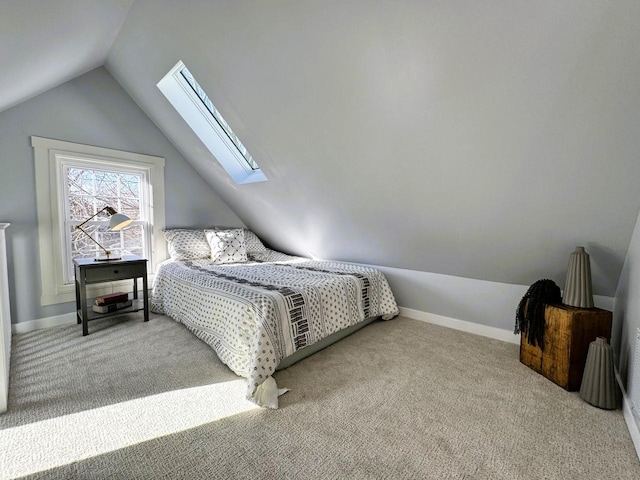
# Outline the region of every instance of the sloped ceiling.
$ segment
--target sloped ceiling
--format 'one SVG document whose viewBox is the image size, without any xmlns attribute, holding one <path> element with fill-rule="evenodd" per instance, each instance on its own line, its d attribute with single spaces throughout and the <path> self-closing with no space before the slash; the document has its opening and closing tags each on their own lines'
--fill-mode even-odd
<svg viewBox="0 0 640 480">
<path fill-rule="evenodd" d="M 569 253 L 580 244 L 591 254 L 595 293 L 613 296 L 639 209 L 640 95 L 640 2 L 633 0 L 607 1 L 557 0 L 493 2 L 459 1 L 257 1 L 135 0 L 104 65 L 239 217 L 274 247 L 294 253 L 524 285 L 549 277 L 563 286 Z M 178 60 L 184 61 L 269 177 L 269 182 L 235 186 L 155 86 Z"/>
<path fill-rule="evenodd" d="M 295 253 L 524 285 L 549 277 L 563 286 L 569 254 L 580 244 L 591 254 L 595 292 L 613 296 L 640 204 L 640 131 L 640 57 L 639 2 L 529 1 L 492 2 L 458 1 L 186 2 L 137 0 L 108 57 L 107 68 L 247 225 L 276 247 Z M 184 61 L 270 178 L 266 183 L 235 186 L 154 85 L 179 59 Z"/>
<path fill-rule="evenodd" d="M 134 0 L 1 0 L 0 5 L 0 62 L 2 66 L 0 76 L 0 112 L 104 64 L 107 55 Z"/>
</svg>

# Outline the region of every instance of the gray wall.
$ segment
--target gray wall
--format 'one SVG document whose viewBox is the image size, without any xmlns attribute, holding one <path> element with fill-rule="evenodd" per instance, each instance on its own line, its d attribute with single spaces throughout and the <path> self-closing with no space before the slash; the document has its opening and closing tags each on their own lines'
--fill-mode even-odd
<svg viewBox="0 0 640 480">
<path fill-rule="evenodd" d="M 385 274 L 400 306 L 420 312 L 441 316 L 507 331 L 513 331 L 517 306 L 529 287 L 528 285 L 508 284 L 405 269 L 399 269 L 381 266 L 376 266 Z M 614 302 L 613 297 L 594 295 L 595 306 L 612 311 Z M 519 341 L 519 337 L 512 337 L 512 341 Z"/>
<path fill-rule="evenodd" d="M 106 70 L 101 67 L 14 107 L 0 113 L 0 221 L 12 223 L 7 231 L 12 319 L 13 324 L 72 312 L 74 307 L 68 303 L 40 308 L 40 280 L 33 150 L 30 145 L 31 135 L 133 152 L 160 156 L 166 158 L 165 175 L 166 226 L 244 225 L 155 126 Z"/>
<path fill-rule="evenodd" d="M 640 204 L 637 126 L 640 122 L 640 32 L 634 20 L 640 15 L 640 2 L 529 1 L 483 2 L 460 0 L 456 2 L 337 0 L 319 2 L 255 1 L 220 2 L 136 0 L 107 58 L 106 68 L 236 215 L 222 203 L 102 69 L 69 83 L 0 114 L 1 161 L 5 167 L 0 220 L 17 223 L 12 253 L 21 259 L 12 272 L 20 287 L 40 288 L 36 254 L 32 156 L 27 137 L 32 134 L 166 156 L 168 182 L 176 183 L 168 190 L 167 217 L 168 224 L 234 224 L 242 220 L 272 246 L 294 253 L 386 266 L 393 270 L 403 306 L 508 329 L 521 289 L 539 278 L 551 278 L 563 286 L 568 256 L 576 245 L 584 245 L 591 254 L 595 293 L 611 297 L 616 289 Z M 157 89 L 156 84 L 180 58 L 186 63 L 269 176 L 268 183 L 235 186 Z M 66 307 L 41 310 L 20 296 L 18 321 L 61 313 Z M 501 298 L 499 310 L 491 310 L 491 299 L 479 310 L 481 298 Z M 482 282 L 484 297 L 472 294 L 474 281 Z"/>
<path fill-rule="evenodd" d="M 640 122 L 640 3 L 636 0 L 603 1 L 563 0 L 480 2 L 476 0 L 437 1 L 374 1 L 367 0 L 202 2 L 194 0 L 136 0 L 104 65 L 243 221 L 273 246 L 294 253 L 515 285 L 529 285 L 540 278 L 551 278 L 563 287 L 569 253 L 582 244 L 591 255 L 594 293 L 612 297 L 616 288 L 640 204 L 639 126 Z M 184 61 L 266 173 L 269 182 L 236 186 L 154 85 L 180 60 Z"/>
</svg>

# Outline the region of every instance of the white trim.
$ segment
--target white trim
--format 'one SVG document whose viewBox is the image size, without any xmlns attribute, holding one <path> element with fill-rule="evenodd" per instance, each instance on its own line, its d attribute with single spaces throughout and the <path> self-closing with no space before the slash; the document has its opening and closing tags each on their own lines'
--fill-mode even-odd
<svg viewBox="0 0 640 480">
<path fill-rule="evenodd" d="M 12 325 L 12 330 L 13 334 L 19 334 L 26 333 L 45 328 L 50 328 L 77 323 L 75 311 L 70 313 L 18 323 Z M 79 332 L 81 332 L 81 326 L 78 324 Z"/>
<path fill-rule="evenodd" d="M 61 258 L 59 254 L 62 250 L 60 230 L 58 183 L 57 177 L 58 173 L 57 164 L 60 157 L 75 157 L 80 156 L 96 162 L 123 163 L 147 171 L 151 192 L 149 200 L 150 216 L 149 220 L 151 240 L 148 270 L 151 282 L 158 264 L 167 258 L 166 242 L 162 232 L 165 226 L 164 170 L 165 158 L 33 136 L 31 142 L 34 152 L 40 263 L 42 291 L 40 301 L 41 306 L 75 301 L 75 285 L 65 284 Z M 97 286 L 92 289 L 94 294 L 110 292 L 110 287 Z"/>
<path fill-rule="evenodd" d="M 511 343 L 520 344 L 520 337 L 515 335 L 510 331 L 493 327 L 485 326 L 469 322 L 407 308 L 400 307 L 400 315 L 406 317 L 421 321 L 454 329 Z M 71 313 L 24 322 L 12 325 L 13 333 L 25 333 L 39 329 L 75 323 L 76 319 L 75 313 Z"/>
<path fill-rule="evenodd" d="M 66 199 L 69 195 L 68 182 L 66 181 L 68 168 L 76 168 L 96 170 L 112 171 L 134 175 L 140 179 L 139 192 L 140 206 L 144 212 L 140 219 L 132 222 L 130 226 L 138 225 L 148 229 L 151 225 L 147 218 L 147 209 L 152 217 L 152 211 L 147 206 L 151 197 L 151 174 L 156 165 L 148 164 L 143 164 L 126 160 L 115 161 L 111 159 L 96 159 L 93 155 L 89 157 L 85 155 L 78 157 L 72 157 L 59 153 L 55 153 L 55 167 L 57 175 L 56 188 L 61 188 L 57 194 L 58 206 L 56 222 L 59 232 L 64 232 L 64 243 L 55 247 L 65 252 L 56 266 L 57 272 L 62 274 L 62 284 L 68 285 L 73 283 L 74 268 L 72 262 L 71 232 L 68 227 L 74 224 L 68 221 L 67 203 Z M 151 231 L 143 237 L 144 244 L 143 252 L 151 252 Z M 108 224 L 108 219 L 102 220 L 94 219 L 85 225 Z M 83 219 L 75 222 L 76 225 L 82 223 Z"/>
<path fill-rule="evenodd" d="M 400 315 L 417 320 L 478 335 L 495 339 L 510 343 L 520 344 L 520 335 L 514 335 L 513 331 L 498 328 L 452 318 L 408 308 L 400 307 Z"/>
<path fill-rule="evenodd" d="M 267 178 L 262 169 L 252 170 L 242 155 L 226 134 L 182 75 L 181 71 L 185 68 L 184 62 L 180 61 L 156 84 L 158 88 L 198 137 L 219 163 L 237 184 L 245 184 L 266 181 Z"/>
<path fill-rule="evenodd" d="M 74 311 L 68 313 L 17 323 L 11 325 L 11 330 L 13 334 L 19 334 L 26 333 L 46 328 L 58 327 L 64 325 L 77 324 L 77 316 L 74 305 Z M 127 281 L 123 281 L 122 284 L 126 283 L 129 288 L 118 288 L 119 291 L 125 291 L 130 293 L 132 290 L 131 282 Z M 111 285 L 115 286 L 122 282 L 112 282 Z M 143 292 L 139 290 L 139 298 L 142 298 Z M 88 289 L 88 297 L 92 294 Z M 79 332 L 81 332 L 81 326 L 78 325 Z"/>
<path fill-rule="evenodd" d="M 622 381 L 618 372 L 616 371 L 615 375 L 622 394 L 622 404 L 623 416 L 629 432 L 631 439 L 636 451 L 639 461 L 640 459 L 640 423 L 633 413 L 633 405 L 624 388 Z"/>
<path fill-rule="evenodd" d="M 628 429 L 639 460 L 640 460 L 640 427 L 634 417 L 632 413 L 629 399 L 625 393 L 623 396 L 623 415 Z"/>
<path fill-rule="evenodd" d="M 0 413 L 6 412 L 8 407 L 9 378 L 10 372 L 11 346 L 11 328 L 10 303 L 8 279 L 8 265 L 6 251 L 6 239 L 5 230 L 11 224 L 7 223 L 0 223 Z"/>
</svg>

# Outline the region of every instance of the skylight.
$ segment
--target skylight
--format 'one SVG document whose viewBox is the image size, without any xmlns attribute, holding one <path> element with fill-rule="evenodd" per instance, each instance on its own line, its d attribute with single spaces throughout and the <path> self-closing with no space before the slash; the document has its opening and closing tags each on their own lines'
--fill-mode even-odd
<svg viewBox="0 0 640 480">
<path fill-rule="evenodd" d="M 249 183 L 268 180 L 253 158 L 214 105 L 204 90 L 196 80 L 193 75 L 182 62 L 178 62 L 157 85 L 164 95 L 232 178 L 239 184 Z"/>
</svg>

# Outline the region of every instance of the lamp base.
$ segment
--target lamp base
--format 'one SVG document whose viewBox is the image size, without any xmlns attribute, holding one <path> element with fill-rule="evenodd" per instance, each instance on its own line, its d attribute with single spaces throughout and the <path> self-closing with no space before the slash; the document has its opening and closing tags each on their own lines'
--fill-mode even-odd
<svg viewBox="0 0 640 480">
<path fill-rule="evenodd" d="M 123 258 L 121 257 L 102 257 L 98 258 L 94 258 L 94 261 L 99 262 L 104 262 L 120 260 Z"/>
</svg>

